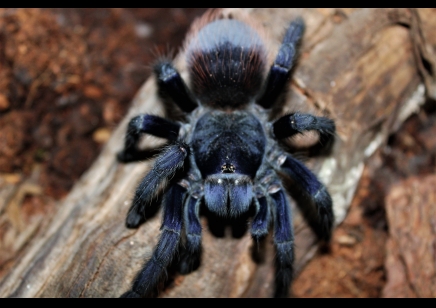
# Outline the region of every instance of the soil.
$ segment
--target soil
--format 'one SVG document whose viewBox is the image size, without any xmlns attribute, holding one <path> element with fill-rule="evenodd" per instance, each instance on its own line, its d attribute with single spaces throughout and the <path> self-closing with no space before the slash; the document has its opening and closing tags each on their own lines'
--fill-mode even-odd
<svg viewBox="0 0 436 308">
<path fill-rule="evenodd" d="M 65 197 L 75 182 L 89 168 L 113 130 L 125 114 L 134 95 L 151 73 L 150 66 L 157 56 L 170 53 L 176 54 L 181 45 L 187 28 L 195 17 L 201 15 L 206 9 L 0 9 L 0 174 L 8 183 L 18 182 L 37 174 L 36 181 L 44 198 L 54 201 Z M 432 102 L 428 102 L 418 113 L 410 118 L 367 163 L 347 218 L 335 231 L 329 251 L 314 258 L 296 278 L 293 287 L 294 297 L 380 297 L 386 281 L 385 260 L 385 248 L 389 228 L 385 211 L 385 197 L 391 185 L 412 176 L 422 176 L 436 172 L 436 111 Z M 29 208 L 29 215 L 44 203 L 39 196 L 24 198 L 23 208 Z"/>
<path fill-rule="evenodd" d="M 204 9 L 2 9 L 0 15 L 0 125 L 2 132 L 0 139 L 0 173 L 30 173 L 35 162 L 41 164 L 40 184 L 45 194 L 58 199 L 66 195 L 74 183 L 94 160 L 113 129 L 125 114 L 134 95 L 150 74 L 150 63 L 159 55 L 178 52 L 169 50 L 169 46 L 180 46 L 187 29 L 194 17 L 204 13 Z"/>
</svg>

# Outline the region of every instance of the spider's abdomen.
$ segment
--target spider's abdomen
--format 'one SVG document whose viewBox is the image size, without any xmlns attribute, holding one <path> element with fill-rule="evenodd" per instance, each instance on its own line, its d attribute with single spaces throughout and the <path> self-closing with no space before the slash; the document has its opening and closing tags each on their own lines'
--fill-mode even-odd
<svg viewBox="0 0 436 308">
<path fill-rule="evenodd" d="M 266 142 L 266 137 L 261 124 L 258 119 L 249 112 L 237 111 L 231 113 L 227 113 L 219 111 L 212 111 L 202 116 L 197 123 L 194 130 L 192 140 L 192 145 L 196 162 L 204 178 L 212 174 L 233 173 L 246 175 L 253 179 L 262 161 L 264 155 Z"/>
<path fill-rule="evenodd" d="M 266 52 L 262 40 L 256 31 L 244 22 L 231 19 L 218 19 L 201 28 L 189 42 L 186 48 L 187 58 L 193 91 L 202 104 L 212 106 L 216 108 L 238 108 L 248 103 L 259 91 L 263 80 L 266 60 Z"/>
</svg>

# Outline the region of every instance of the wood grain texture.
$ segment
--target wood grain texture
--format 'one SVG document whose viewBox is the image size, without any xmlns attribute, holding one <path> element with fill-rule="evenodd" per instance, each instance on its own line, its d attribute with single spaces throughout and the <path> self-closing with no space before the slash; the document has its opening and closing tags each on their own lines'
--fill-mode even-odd
<svg viewBox="0 0 436 308">
<path fill-rule="evenodd" d="M 430 175 L 425 177 L 412 177 L 394 186 L 386 199 L 387 216 L 389 224 L 389 231 L 390 237 L 386 246 L 386 259 L 387 283 L 383 291 L 383 296 L 390 298 L 395 297 L 399 298 L 409 297 L 436 298 L 436 210 L 435 206 L 436 200 L 436 175 Z"/>
<path fill-rule="evenodd" d="M 343 220 L 363 169 L 364 162 L 387 138 L 424 100 L 425 86 L 417 64 L 421 46 L 411 38 L 412 28 L 422 25 L 415 20 L 416 12 L 405 9 L 225 9 L 237 18 L 238 14 L 249 14 L 263 24 L 270 36 L 272 54 L 276 51 L 285 27 L 296 16 L 303 16 L 307 25 L 300 60 L 293 76 L 285 105 L 281 107 L 281 113 L 297 110 L 328 115 L 336 121 L 338 133 L 332 155 L 327 158 L 311 159 L 307 164 L 317 172 L 332 194 L 337 224 Z M 150 256 L 159 234 L 160 214 L 148 221 L 137 230 L 127 230 L 124 225 L 124 219 L 137 184 L 150 168 L 152 160 L 134 164 L 119 164 L 114 157 L 121 148 L 128 120 L 139 113 L 164 114 L 163 106 L 155 96 L 156 88 L 153 80 L 148 80 L 133 101 L 131 110 L 114 133 L 99 157 L 62 203 L 49 222 L 36 232 L 0 282 L 0 297 L 117 297 L 127 290 L 132 279 L 146 258 Z M 203 220 L 203 262 L 198 270 L 186 276 L 178 276 L 170 286 L 161 293 L 161 297 L 266 297 L 272 295 L 273 267 L 273 248 L 270 240 L 261 249 L 265 255 L 263 262 L 255 262 L 251 256 L 252 244 L 249 233 L 238 239 L 227 236 L 219 238 L 212 235 Z M 318 251 L 315 238 L 295 208 L 294 224 L 296 233 L 296 265 L 297 272 Z M 160 140 L 148 137 L 144 142 L 145 148 L 154 148 L 162 144 Z M 422 10 L 420 21 L 424 23 L 433 16 Z M 183 58 L 179 55 L 175 64 L 183 71 Z M 434 57 L 434 49 L 426 51 Z"/>
</svg>

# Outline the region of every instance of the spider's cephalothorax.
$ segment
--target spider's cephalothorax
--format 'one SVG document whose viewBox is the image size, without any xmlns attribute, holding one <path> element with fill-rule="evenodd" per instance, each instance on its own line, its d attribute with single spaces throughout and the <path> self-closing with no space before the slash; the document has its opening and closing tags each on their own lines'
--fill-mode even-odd
<svg viewBox="0 0 436 308">
<path fill-rule="evenodd" d="M 158 192 L 164 191 L 164 210 L 161 236 L 152 256 L 137 275 L 125 297 L 144 297 L 153 293 L 176 253 L 180 249 L 179 271 L 184 274 L 190 272 L 198 266 L 201 252 L 201 227 L 199 215 L 200 206 L 204 206 L 211 212 L 223 217 L 237 217 L 253 209 L 251 232 L 253 239 L 257 241 L 265 237 L 272 225 L 274 242 L 276 249 L 276 287 L 275 296 L 287 296 L 292 275 L 293 254 L 293 240 L 292 214 L 279 174 L 290 179 L 296 189 L 306 196 L 306 204 L 300 205 L 313 215 L 312 225 L 319 236 L 326 240 L 330 238 L 333 223 L 332 200 L 325 187 L 308 168 L 279 145 L 278 140 L 311 130 L 317 131 L 322 144 L 331 144 L 335 130 L 334 122 L 328 118 L 299 113 L 292 113 L 270 122 L 268 117 L 272 106 L 283 92 L 296 56 L 296 51 L 305 26 L 301 18 L 290 23 L 274 62 L 267 72 L 267 54 L 262 37 L 249 23 L 223 17 L 218 14 L 209 14 L 196 22 L 186 44 L 185 50 L 192 87 L 188 87 L 170 61 L 164 60 L 158 62 L 154 68 L 160 93 L 171 100 L 186 113 L 187 123 L 175 122 L 156 116 L 143 114 L 132 119 L 129 124 L 124 149 L 117 158 L 124 162 L 136 160 L 138 156 L 137 144 L 140 135 L 145 133 L 170 140 L 170 144 L 157 158 L 151 170 L 139 184 L 126 220 L 127 227 L 136 228 L 145 221 L 147 208 Z"/>
</svg>

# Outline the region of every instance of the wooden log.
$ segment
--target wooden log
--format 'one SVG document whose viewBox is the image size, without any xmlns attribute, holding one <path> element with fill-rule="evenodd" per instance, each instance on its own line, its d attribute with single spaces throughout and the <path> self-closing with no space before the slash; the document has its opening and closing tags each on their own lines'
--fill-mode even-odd
<svg viewBox="0 0 436 308">
<path fill-rule="evenodd" d="M 434 278 L 436 274 L 434 263 L 436 259 L 436 243 L 435 239 L 436 225 L 436 210 L 435 206 L 436 194 L 434 188 L 436 184 L 436 175 L 429 175 L 420 177 L 412 177 L 393 186 L 386 199 L 387 218 L 390 226 L 389 231 L 390 237 L 386 246 L 387 255 L 385 265 L 387 273 L 387 283 L 383 290 L 383 297 L 393 297 L 408 298 L 413 297 L 436 298 L 436 282 Z"/>
<path fill-rule="evenodd" d="M 300 60 L 293 76 L 282 112 L 297 110 L 327 115 L 335 119 L 339 133 L 331 157 L 312 159 L 308 162 L 328 187 L 333 197 L 336 222 L 340 223 L 345 216 L 364 166 L 364 162 L 411 113 L 424 101 L 425 93 L 431 96 L 432 76 L 428 68 L 433 64 L 426 58 L 434 59 L 434 49 L 429 48 L 422 25 L 431 25 L 431 15 L 428 10 L 385 9 L 225 9 L 224 13 L 233 15 L 248 14 L 262 23 L 270 34 L 272 52 L 276 51 L 286 25 L 296 16 L 302 16 L 307 24 Z M 164 114 L 161 102 L 156 97 L 155 80 L 149 80 L 138 93 L 127 116 L 115 131 L 99 157 L 62 203 L 46 226 L 38 230 L 17 258 L 13 260 L 0 283 L 0 297 L 117 297 L 127 290 L 134 276 L 157 242 L 160 223 L 160 214 L 136 230 L 125 229 L 124 221 L 135 187 L 151 166 L 152 160 L 134 164 L 119 164 L 114 155 L 121 149 L 128 119 L 140 113 Z M 203 257 L 200 269 L 186 276 L 179 276 L 161 293 L 161 297 L 264 297 L 272 295 L 273 279 L 273 248 L 270 241 L 260 248 L 264 253 L 263 261 L 255 262 L 251 256 L 252 244 L 249 233 L 238 239 L 228 235 L 217 239 L 208 230 L 207 222 L 203 220 Z M 297 272 L 317 252 L 316 239 L 295 208 L 294 224 L 296 233 L 296 265 Z M 157 139 L 145 138 L 144 148 L 154 148 L 163 143 Z M 183 57 L 179 56 L 176 61 L 178 68 L 184 69 Z M 418 31 L 422 35 L 419 40 L 412 38 Z M 425 55 L 427 65 L 418 65 Z"/>
</svg>

